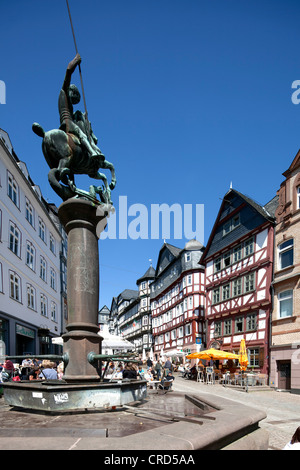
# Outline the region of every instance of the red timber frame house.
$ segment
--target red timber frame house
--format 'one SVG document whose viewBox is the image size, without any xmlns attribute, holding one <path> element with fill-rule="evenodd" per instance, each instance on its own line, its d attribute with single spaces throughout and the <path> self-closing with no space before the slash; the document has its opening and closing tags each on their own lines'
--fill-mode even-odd
<svg viewBox="0 0 300 470">
<path fill-rule="evenodd" d="M 179 351 L 184 355 L 195 351 L 205 342 L 204 317 L 205 302 L 204 281 L 204 267 L 199 265 L 199 261 L 204 249 L 203 245 L 196 240 L 189 240 L 183 250 L 165 242 L 160 251 L 154 280 L 151 285 L 151 300 L 152 328 L 154 343 L 154 355 L 155 359 L 169 355 L 177 356 Z"/>
<path fill-rule="evenodd" d="M 273 272 L 274 220 L 275 207 L 277 199 L 272 200 L 265 206 L 261 206 L 251 199 L 231 188 L 224 197 L 208 243 L 200 260 L 200 264 L 205 266 L 206 310 L 205 314 L 207 326 L 207 347 L 214 347 L 225 351 L 238 352 L 241 339 L 245 339 L 249 363 L 249 367 L 266 374 L 269 374 L 269 354 L 270 318 L 272 307 L 271 285 Z"/>
</svg>

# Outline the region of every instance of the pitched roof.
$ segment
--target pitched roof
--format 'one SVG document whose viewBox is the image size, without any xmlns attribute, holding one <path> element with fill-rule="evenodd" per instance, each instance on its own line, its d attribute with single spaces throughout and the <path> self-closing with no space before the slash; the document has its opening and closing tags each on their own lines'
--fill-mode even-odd
<svg viewBox="0 0 300 470">
<path fill-rule="evenodd" d="M 212 249 L 212 244 L 218 228 L 223 219 L 231 213 L 229 211 L 223 218 L 222 215 L 226 208 L 226 204 L 229 208 L 230 205 L 229 196 L 235 196 L 239 197 L 242 201 L 252 208 L 255 212 L 268 221 L 273 222 L 275 221 L 275 210 L 277 206 L 277 201 L 276 197 L 272 199 L 269 203 L 263 206 L 248 196 L 245 195 L 234 189 L 230 188 L 230 189 L 225 195 L 223 199 L 217 216 L 212 230 L 207 244 L 205 248 L 202 256 L 198 264 L 203 264 L 206 257 L 211 255 L 218 251 L 218 249 Z M 229 241 L 229 237 L 224 241 L 224 247 L 230 244 Z M 231 243 L 234 241 L 232 239 Z"/>
<path fill-rule="evenodd" d="M 156 278 L 155 277 L 155 269 L 151 266 L 150 266 L 143 276 L 136 281 L 137 284 L 139 284 L 143 281 Z"/>
</svg>

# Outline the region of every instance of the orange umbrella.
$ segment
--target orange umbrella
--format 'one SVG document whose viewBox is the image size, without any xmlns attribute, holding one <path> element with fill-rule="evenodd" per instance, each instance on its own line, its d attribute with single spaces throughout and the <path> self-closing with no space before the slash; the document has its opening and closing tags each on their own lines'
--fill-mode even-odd
<svg viewBox="0 0 300 470">
<path fill-rule="evenodd" d="M 246 340 L 242 339 L 240 344 L 239 355 L 240 370 L 245 371 L 247 369 L 248 363 L 248 357 L 246 348 L 245 341 Z"/>
<path fill-rule="evenodd" d="M 212 348 L 198 352 L 192 353 L 186 356 L 188 360 L 189 359 L 200 359 L 207 360 L 214 359 L 212 360 L 233 359 L 239 359 L 239 355 L 232 353 Z"/>
</svg>

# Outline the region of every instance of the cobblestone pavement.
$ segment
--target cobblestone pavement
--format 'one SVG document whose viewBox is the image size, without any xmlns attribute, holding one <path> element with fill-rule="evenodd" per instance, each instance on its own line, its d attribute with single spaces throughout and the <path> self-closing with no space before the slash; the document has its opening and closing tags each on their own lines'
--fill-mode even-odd
<svg viewBox="0 0 300 470">
<path fill-rule="evenodd" d="M 217 396 L 243 404 L 247 406 L 262 410 L 266 413 L 267 417 L 260 422 L 260 427 L 266 429 L 269 434 L 269 450 L 281 450 L 291 438 L 295 430 L 300 424 L 300 395 L 293 394 L 271 390 L 252 391 L 248 392 L 234 389 L 217 384 L 205 384 L 181 378 L 176 372 L 173 387 L 173 391 L 191 394 L 199 393 L 202 395 L 207 395 L 207 400 L 212 395 Z M 0 436 L 1 446 L 8 443 L 12 446 L 12 437 L 7 436 L 7 439 L 3 433 Z M 5 404 L 4 399 L 0 398 L 0 416 L 8 410 L 9 406 Z M 19 420 L 23 423 L 24 419 L 20 414 Z M 58 419 L 57 417 L 51 417 L 54 421 Z M 92 429 L 92 421 L 89 430 L 90 433 Z M 16 421 L 16 427 L 21 426 Z M 42 419 L 35 417 L 36 421 Z M 54 444 L 57 445 L 57 438 Z M 31 423 L 31 428 L 35 426 Z M 73 430 L 73 426 L 71 426 L 71 431 Z"/>
<path fill-rule="evenodd" d="M 198 393 L 218 396 L 235 401 L 251 407 L 265 411 L 267 417 L 260 423 L 260 427 L 266 429 L 269 433 L 269 450 L 279 450 L 283 448 L 287 442 L 289 442 L 297 427 L 300 426 L 300 396 L 286 392 L 279 392 L 274 390 L 246 392 L 237 390 L 217 384 L 212 385 L 181 378 L 179 375 L 175 379 L 173 387 L 175 391 L 181 392 Z"/>
</svg>

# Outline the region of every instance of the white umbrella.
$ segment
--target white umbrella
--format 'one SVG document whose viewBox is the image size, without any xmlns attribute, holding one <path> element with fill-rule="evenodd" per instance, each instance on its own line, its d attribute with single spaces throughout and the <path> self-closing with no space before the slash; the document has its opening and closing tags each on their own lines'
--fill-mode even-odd
<svg viewBox="0 0 300 470">
<path fill-rule="evenodd" d="M 150 350 L 150 355 L 149 356 L 152 361 L 153 361 L 154 358 L 153 349 L 152 347 Z"/>
<path fill-rule="evenodd" d="M 134 349 L 135 345 L 127 340 L 126 340 L 119 336 L 116 335 L 106 334 L 104 338 L 99 332 L 98 334 L 103 337 L 102 346 L 102 348 L 111 349 Z M 63 338 L 61 337 L 54 337 L 56 338 L 52 338 L 52 343 L 54 344 L 63 345 Z"/>
<path fill-rule="evenodd" d="M 167 351 L 165 354 L 165 356 L 170 357 L 174 356 L 181 357 L 185 356 L 186 354 L 180 350 L 174 349 L 173 350 Z"/>
</svg>

